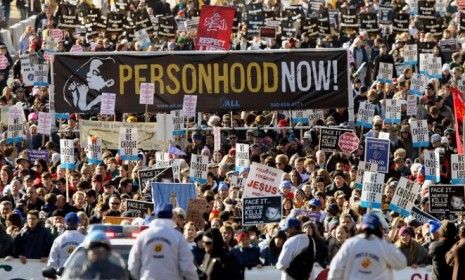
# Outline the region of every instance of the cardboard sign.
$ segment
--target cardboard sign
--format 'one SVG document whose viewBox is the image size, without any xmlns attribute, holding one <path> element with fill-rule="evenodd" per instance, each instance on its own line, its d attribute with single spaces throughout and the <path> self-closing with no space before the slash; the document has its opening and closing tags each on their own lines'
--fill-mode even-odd
<svg viewBox="0 0 465 280">
<path fill-rule="evenodd" d="M 272 196 L 268 197 L 261 197 L 243 198 L 242 225 L 251 225 L 271 223 L 279 223 L 281 219 L 282 215 L 282 207 L 281 203 L 282 197 L 280 196 Z"/>
<path fill-rule="evenodd" d="M 451 157 L 451 184 L 465 184 L 465 157 L 464 155 L 452 154 Z"/>
<path fill-rule="evenodd" d="M 418 120 L 416 121 L 411 121 L 410 126 L 411 133 L 412 137 L 412 144 L 414 148 L 427 147 L 429 147 L 430 143 L 429 138 L 429 134 L 427 120 Z"/>
<path fill-rule="evenodd" d="M 119 153 L 121 160 L 128 160 L 137 161 L 138 157 L 138 147 L 137 143 L 138 135 L 138 129 L 136 128 L 129 128 L 121 127 L 119 133 Z"/>
<path fill-rule="evenodd" d="M 207 201 L 203 198 L 198 198 L 194 199 L 190 199 L 188 204 L 187 211 L 187 215 L 186 220 L 188 221 L 192 221 L 199 230 L 203 230 L 205 226 L 205 222 L 204 215 L 207 211 L 208 213 L 207 206 Z"/>
<path fill-rule="evenodd" d="M 202 184 L 206 183 L 207 181 L 207 177 L 208 171 L 207 166 L 209 162 L 208 156 L 205 156 L 193 154 L 191 155 L 190 170 L 189 176 L 191 180 L 191 181 L 198 182 Z"/>
<path fill-rule="evenodd" d="M 390 140 L 367 137 L 366 139 L 365 152 L 365 158 L 364 156 L 366 162 L 372 162 L 378 164 L 378 172 L 387 173 L 389 170 L 390 143 Z"/>
<path fill-rule="evenodd" d="M 235 171 L 240 172 L 244 169 L 250 166 L 250 152 L 249 154 L 250 148 L 248 144 L 242 144 L 236 143 L 235 150 L 236 150 L 235 161 Z"/>
<path fill-rule="evenodd" d="M 421 186 L 409 180 L 404 177 L 401 177 L 398 183 L 391 201 L 389 205 L 389 209 L 394 211 L 400 214 L 401 216 L 406 217 L 410 215 L 411 211 L 414 206 L 415 200 L 421 189 Z"/>
<path fill-rule="evenodd" d="M 243 197 L 251 197 L 274 196 L 280 196 L 279 187 L 283 173 L 283 171 L 278 169 L 254 162 L 251 165 L 249 174 L 245 182 L 244 189 Z"/>
<path fill-rule="evenodd" d="M 360 199 L 360 206 L 366 208 L 382 209 L 382 199 L 384 180 L 385 175 L 377 172 L 365 171 L 363 176 L 363 180 L 362 191 Z"/>
<path fill-rule="evenodd" d="M 359 108 L 357 116 L 356 125 L 362 127 L 371 129 L 370 128 L 372 127 L 372 123 L 375 111 L 375 105 L 365 102 L 361 102 Z"/>
<path fill-rule="evenodd" d="M 387 99 L 386 102 L 386 109 L 384 122 L 387 123 L 396 124 L 400 124 L 401 118 L 401 100 L 393 99 Z"/>
<path fill-rule="evenodd" d="M 355 188 L 361 190 L 363 185 L 363 178 L 365 171 L 367 171 L 376 172 L 378 169 L 378 165 L 375 163 L 371 162 L 359 161 L 356 177 L 355 184 Z"/>
<path fill-rule="evenodd" d="M 102 93 L 100 110 L 100 114 L 109 115 L 114 115 L 115 113 L 116 98 L 116 94 L 112 93 L 104 93 L 106 92 Z"/>
<path fill-rule="evenodd" d="M 352 130 L 322 127 L 320 130 L 319 145 L 319 149 L 328 152 L 340 151 L 339 144 L 339 140 L 342 134 L 346 132 L 352 132 Z"/>
<path fill-rule="evenodd" d="M 382 83 L 391 84 L 392 82 L 393 73 L 394 65 L 391 63 L 380 62 L 379 65 L 379 69 L 378 73 L 377 80 Z"/>
<path fill-rule="evenodd" d="M 88 163 L 97 165 L 98 164 L 102 161 L 102 140 L 94 136 L 88 136 L 87 151 L 87 155 Z"/>
<path fill-rule="evenodd" d="M 417 45 L 415 44 L 406 44 L 408 45 L 404 45 L 402 51 L 403 51 L 404 63 L 411 65 L 417 65 L 418 61 L 418 52 Z"/>
<path fill-rule="evenodd" d="M 74 140 L 66 139 L 60 139 L 60 162 L 61 160 L 60 166 L 66 169 L 74 169 L 75 162 L 74 149 Z"/>
<path fill-rule="evenodd" d="M 49 160 L 49 154 L 48 150 L 39 150 L 29 149 L 27 150 L 28 160 L 32 162 L 36 160 L 41 159 L 45 160 L 47 163 Z"/>
<path fill-rule="evenodd" d="M 152 213 L 154 209 L 154 205 L 152 202 L 140 201 L 141 200 L 126 199 L 126 210 L 133 210 L 139 213 L 136 215 L 139 217 L 144 217 L 146 213 L 147 214 L 151 214 Z"/>
<path fill-rule="evenodd" d="M 197 104 L 197 95 L 185 95 L 183 101 L 183 106 L 182 110 L 183 110 L 185 116 L 189 118 L 194 117 L 195 117 Z"/>
<path fill-rule="evenodd" d="M 52 115 L 49 113 L 43 112 L 39 112 L 38 115 L 38 123 L 37 132 L 41 134 L 48 135 L 52 134 L 51 133 L 52 125 Z"/>
<path fill-rule="evenodd" d="M 413 116 L 417 115 L 418 111 L 418 99 L 416 95 L 408 95 L 407 98 L 407 104 L 406 115 L 409 116 Z"/>
<path fill-rule="evenodd" d="M 23 118 L 24 114 L 23 109 L 16 106 L 12 106 L 8 107 L 8 119 L 7 124 L 8 122 L 7 131 L 7 143 L 10 144 L 19 143 L 23 141 L 24 131 L 23 132 L 24 120 Z"/>
<path fill-rule="evenodd" d="M 153 83 L 141 83 L 140 86 L 140 92 L 139 103 L 142 104 L 153 105 L 154 103 L 154 98 L 155 88 Z"/>
<path fill-rule="evenodd" d="M 456 185 L 429 185 L 430 209 L 430 213 L 445 213 L 449 212 L 454 213 L 460 212 L 465 210 L 465 194 L 463 185 L 458 186 Z"/>
<path fill-rule="evenodd" d="M 424 150 L 423 154 L 425 170 L 425 178 L 426 180 L 430 180 L 434 182 L 439 182 L 440 180 L 440 166 L 441 168 L 440 158 L 438 154 L 433 151 Z"/>
</svg>

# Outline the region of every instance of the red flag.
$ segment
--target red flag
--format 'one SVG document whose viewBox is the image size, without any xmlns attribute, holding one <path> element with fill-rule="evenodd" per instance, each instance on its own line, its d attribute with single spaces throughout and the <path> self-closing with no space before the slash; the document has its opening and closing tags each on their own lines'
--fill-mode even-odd
<svg viewBox="0 0 465 280">
<path fill-rule="evenodd" d="M 458 154 L 463 155 L 463 147 L 462 138 L 460 134 L 461 127 L 463 124 L 463 119 L 465 116 L 465 105 L 463 99 L 463 94 L 456 88 L 451 88 L 450 90 L 453 98 L 454 114 L 455 119 L 454 128 L 456 136 L 457 150 Z"/>
<path fill-rule="evenodd" d="M 199 23 L 197 33 L 196 46 L 196 50 L 230 50 L 230 39 L 234 17 L 236 12 L 234 8 L 230 7 L 204 5 L 201 10 Z"/>
</svg>

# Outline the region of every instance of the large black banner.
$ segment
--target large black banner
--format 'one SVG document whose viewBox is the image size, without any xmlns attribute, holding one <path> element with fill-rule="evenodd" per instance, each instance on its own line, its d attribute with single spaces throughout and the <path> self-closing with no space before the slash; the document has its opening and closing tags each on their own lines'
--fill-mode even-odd
<svg viewBox="0 0 465 280">
<path fill-rule="evenodd" d="M 148 107 L 152 111 L 168 111 L 182 108 L 184 95 L 198 95 L 197 112 L 226 111 L 235 109 L 248 110 L 277 110 L 346 107 L 348 102 L 348 60 L 347 51 L 342 49 L 324 50 L 275 51 L 271 52 L 257 51 L 235 52 L 194 52 L 123 54 L 107 53 L 91 54 L 56 54 L 53 64 L 53 82 L 56 88 L 54 99 L 56 112 L 100 112 L 100 105 L 103 92 L 116 94 L 116 105 L 115 109 L 116 113 L 145 112 L 145 105 L 139 105 L 139 85 L 144 82 L 153 83 L 155 88 L 155 104 Z"/>
</svg>

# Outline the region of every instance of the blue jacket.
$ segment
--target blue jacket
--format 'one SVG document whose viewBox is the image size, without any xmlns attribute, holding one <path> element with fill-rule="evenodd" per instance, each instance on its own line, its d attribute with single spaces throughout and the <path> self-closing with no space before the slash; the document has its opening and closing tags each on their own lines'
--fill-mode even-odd
<svg viewBox="0 0 465 280">
<path fill-rule="evenodd" d="M 39 259 L 43 257 L 48 257 L 50 252 L 51 247 L 53 243 L 53 235 L 40 223 L 32 230 L 27 227 L 23 228 L 20 233 L 15 239 L 15 256 L 24 256 L 29 259 Z"/>
</svg>

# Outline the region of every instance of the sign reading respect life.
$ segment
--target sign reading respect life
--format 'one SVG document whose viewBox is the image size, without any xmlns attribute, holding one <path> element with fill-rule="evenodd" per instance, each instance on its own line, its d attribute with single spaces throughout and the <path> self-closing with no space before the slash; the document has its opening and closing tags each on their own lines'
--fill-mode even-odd
<svg viewBox="0 0 465 280">
<path fill-rule="evenodd" d="M 283 171 L 275 168 L 254 162 L 251 165 L 249 174 L 246 181 L 244 185 L 244 192 L 243 197 L 250 197 L 273 196 L 280 196 L 279 187 L 283 173 Z"/>
</svg>

